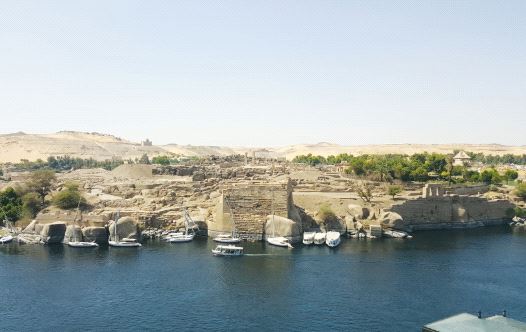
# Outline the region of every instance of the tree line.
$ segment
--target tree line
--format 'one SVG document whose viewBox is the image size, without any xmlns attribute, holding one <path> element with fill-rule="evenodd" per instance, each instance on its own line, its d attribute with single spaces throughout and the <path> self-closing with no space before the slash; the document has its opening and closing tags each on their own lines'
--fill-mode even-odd
<svg viewBox="0 0 526 332">
<path fill-rule="evenodd" d="M 344 163 L 348 165 L 345 171 L 348 174 L 352 174 L 372 180 L 386 182 L 392 182 L 392 180 L 425 182 L 431 180 L 443 180 L 457 183 L 472 182 L 476 183 L 481 182 L 489 184 L 498 184 L 504 181 L 508 182 L 517 179 L 518 173 L 514 170 L 508 170 L 501 175 L 495 168 L 489 168 L 480 172 L 468 168 L 464 166 L 453 166 L 453 156 L 436 153 L 429 153 L 425 152 L 411 155 L 411 156 L 400 154 L 372 155 L 366 155 L 355 156 L 348 154 L 341 154 L 334 156 L 323 157 L 310 154 L 306 155 L 301 155 L 294 158 L 292 162 L 307 164 L 312 166 L 321 165 L 332 165 Z"/>
</svg>

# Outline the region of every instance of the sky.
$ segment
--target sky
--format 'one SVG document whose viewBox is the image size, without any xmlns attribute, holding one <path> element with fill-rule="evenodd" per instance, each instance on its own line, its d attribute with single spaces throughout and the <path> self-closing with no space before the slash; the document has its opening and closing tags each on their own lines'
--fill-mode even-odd
<svg viewBox="0 0 526 332">
<path fill-rule="evenodd" d="M 306 0 L 252 1 L 131 1 L 46 1 L 2 0 L 0 6 L 0 133 L 18 132 L 45 133 L 68 130 L 108 133 L 135 141 L 148 137 L 156 144 L 174 143 L 199 145 L 268 146 L 324 142 L 347 145 L 405 143 L 497 143 L 511 145 L 526 145 L 526 1 L 310 1 Z"/>
</svg>

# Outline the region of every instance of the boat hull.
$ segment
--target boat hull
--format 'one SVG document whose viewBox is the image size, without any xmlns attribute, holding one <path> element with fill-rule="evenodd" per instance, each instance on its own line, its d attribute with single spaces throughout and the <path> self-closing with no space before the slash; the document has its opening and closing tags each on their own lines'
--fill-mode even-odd
<svg viewBox="0 0 526 332">
<path fill-rule="evenodd" d="M 1 237 L 0 240 L 0 244 L 4 244 L 9 243 L 13 241 L 14 237 L 10 235 L 6 235 L 8 236 Z"/>
<path fill-rule="evenodd" d="M 326 233 L 316 233 L 313 240 L 313 243 L 317 245 L 321 245 L 325 243 L 326 237 Z"/>
<path fill-rule="evenodd" d="M 123 242 L 113 241 L 109 241 L 109 245 L 113 247 L 139 247 L 143 246 L 139 243 L 135 242 Z"/>
<path fill-rule="evenodd" d="M 267 238 L 267 242 L 272 245 L 282 247 L 287 247 L 292 248 L 292 246 L 288 241 L 288 239 L 280 237 L 276 238 L 274 238 L 270 237 L 272 238 Z"/>
<path fill-rule="evenodd" d="M 99 245 L 97 243 L 93 242 L 67 242 L 68 246 L 75 248 L 92 248 L 99 247 Z"/>
</svg>

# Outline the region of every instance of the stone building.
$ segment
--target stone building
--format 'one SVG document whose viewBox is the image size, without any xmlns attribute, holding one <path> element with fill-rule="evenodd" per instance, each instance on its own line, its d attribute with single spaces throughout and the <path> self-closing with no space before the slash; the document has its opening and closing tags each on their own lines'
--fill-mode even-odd
<svg viewBox="0 0 526 332">
<path fill-rule="evenodd" d="M 252 240 L 263 240 L 265 233 L 265 224 L 268 216 L 274 212 L 274 215 L 286 218 L 292 219 L 297 222 L 300 221 L 292 200 L 292 186 L 290 181 L 278 183 L 238 183 L 225 186 L 222 190 L 217 202 L 215 218 L 208 222 L 208 232 L 209 236 L 214 236 L 220 233 L 231 232 L 234 227 L 241 238 Z"/>
<path fill-rule="evenodd" d="M 453 166 L 469 166 L 471 161 L 471 158 L 463 151 L 459 151 L 453 158 Z"/>
<path fill-rule="evenodd" d="M 147 138 L 145 139 L 147 140 L 142 141 L 141 144 L 143 146 L 151 146 L 153 145 L 152 141 Z"/>
</svg>

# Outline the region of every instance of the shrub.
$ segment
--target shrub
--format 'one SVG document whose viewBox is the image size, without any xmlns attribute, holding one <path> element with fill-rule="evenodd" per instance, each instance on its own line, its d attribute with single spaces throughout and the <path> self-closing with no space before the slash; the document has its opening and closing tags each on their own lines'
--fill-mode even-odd
<svg viewBox="0 0 526 332">
<path fill-rule="evenodd" d="M 387 194 L 391 196 L 392 196 L 393 200 L 394 199 L 396 195 L 400 194 L 402 191 L 402 187 L 398 185 L 390 185 L 387 189 Z"/>
<path fill-rule="evenodd" d="M 23 207 L 23 211 L 25 215 L 29 215 L 31 218 L 35 217 L 38 212 L 40 211 L 41 207 L 40 199 L 38 194 L 34 192 L 30 192 L 22 196 Z"/>
<path fill-rule="evenodd" d="M 524 200 L 526 200 L 526 183 L 519 183 L 517 185 L 515 193 L 516 195 Z"/>
<path fill-rule="evenodd" d="M 15 221 L 19 219 L 21 215 L 22 209 L 22 201 L 20 197 L 13 188 L 9 187 L 4 190 L 5 191 L 0 192 L 0 220 L 4 220 L 5 217 L 10 221 Z"/>
<path fill-rule="evenodd" d="M 72 209 L 78 207 L 84 207 L 86 204 L 86 200 L 83 198 L 78 190 L 78 185 L 73 183 L 66 183 L 64 189 L 54 195 L 53 200 L 53 204 L 58 207 L 62 209 Z"/>
<path fill-rule="evenodd" d="M 335 214 L 332 210 L 329 204 L 325 203 L 320 206 L 318 213 L 319 218 L 320 218 L 323 223 L 327 223 L 336 220 L 337 218 Z"/>
</svg>

